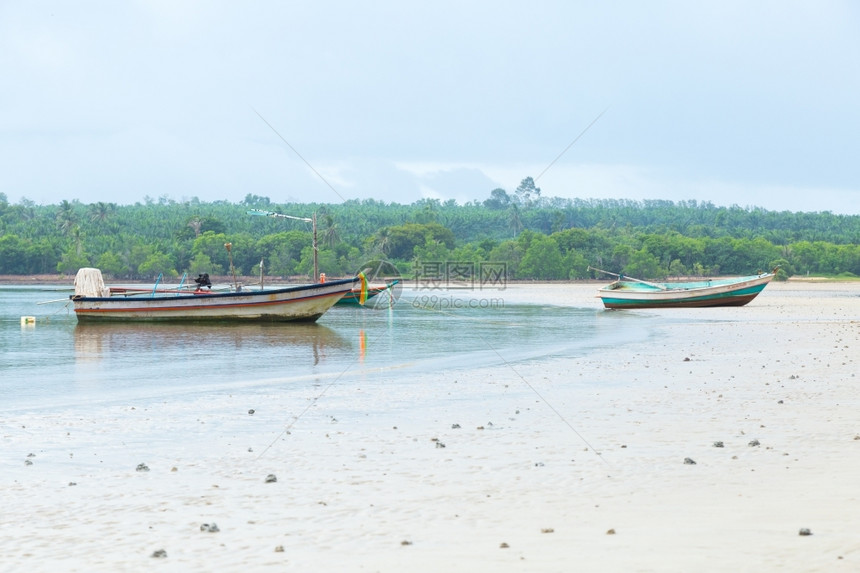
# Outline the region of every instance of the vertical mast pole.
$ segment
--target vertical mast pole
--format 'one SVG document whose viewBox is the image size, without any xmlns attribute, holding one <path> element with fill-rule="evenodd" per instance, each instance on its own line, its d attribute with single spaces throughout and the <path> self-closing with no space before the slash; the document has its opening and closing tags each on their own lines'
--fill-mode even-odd
<svg viewBox="0 0 860 573">
<path fill-rule="evenodd" d="M 313 281 L 314 283 L 318 282 L 319 277 L 318 268 L 318 254 L 317 233 L 317 229 L 316 212 L 314 212 L 312 217 L 313 235 Z"/>
</svg>

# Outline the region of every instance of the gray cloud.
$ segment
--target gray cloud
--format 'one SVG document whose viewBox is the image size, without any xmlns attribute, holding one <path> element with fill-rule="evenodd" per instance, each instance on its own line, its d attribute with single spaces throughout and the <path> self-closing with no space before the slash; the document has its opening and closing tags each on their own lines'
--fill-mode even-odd
<svg viewBox="0 0 860 573">
<path fill-rule="evenodd" d="M 617 182 L 630 167 L 664 177 L 653 186 L 668 189 L 680 180 L 700 199 L 723 204 L 717 189 L 744 188 L 751 203 L 777 209 L 790 204 L 776 189 L 834 190 L 817 194 L 821 209 L 860 211 L 860 165 L 854 159 L 856 133 L 860 132 L 860 45 L 858 9 L 852 2 L 785 5 L 781 2 L 657 3 L 483 2 L 413 5 L 394 2 L 297 4 L 267 1 L 250 4 L 164 2 L 71 4 L 60 2 L 4 3 L 0 9 L 0 190 L 12 200 L 25 196 L 43 203 L 71 198 L 133 202 L 145 195 L 239 200 L 248 192 L 304 193 L 321 184 L 253 112 L 256 108 L 311 164 L 342 181 L 344 195 L 410 202 L 428 193 L 447 198 L 484 198 L 497 183 L 511 190 L 530 172 L 511 173 L 506 181 L 491 173 L 509 166 L 546 166 L 603 108 L 610 110 L 547 174 L 544 194 L 559 194 L 577 182 L 554 182 L 552 171 L 618 168 Z M 398 164 L 437 164 L 439 173 L 405 171 Z M 630 193 L 628 186 L 601 190 L 601 194 Z"/>
</svg>

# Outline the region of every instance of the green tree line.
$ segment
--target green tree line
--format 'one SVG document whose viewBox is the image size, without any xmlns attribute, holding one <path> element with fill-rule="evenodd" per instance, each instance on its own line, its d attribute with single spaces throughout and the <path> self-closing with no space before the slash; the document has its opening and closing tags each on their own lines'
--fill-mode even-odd
<svg viewBox="0 0 860 573">
<path fill-rule="evenodd" d="M 486 262 L 503 264 L 509 279 L 562 279 L 590 277 L 589 265 L 644 278 L 748 274 L 780 265 L 782 278 L 792 274 L 860 276 L 860 216 L 770 211 L 758 208 L 719 207 L 707 202 L 560 199 L 543 197 L 531 178 L 525 178 L 514 194 L 496 188 L 486 200 L 461 204 L 425 199 L 408 205 L 370 200 L 352 200 L 337 204 L 309 203 L 274 203 L 268 198 L 250 194 L 241 202 L 159 199 L 147 198 L 133 205 L 65 201 L 51 205 L 37 205 L 25 199 L 13 205 L 0 193 L 0 275 L 72 274 L 82 266 L 95 266 L 114 279 L 145 279 L 189 273 L 228 274 L 231 260 L 237 274 L 257 275 L 262 261 L 265 275 L 282 277 L 311 274 L 313 254 L 311 225 L 302 221 L 248 216 L 248 209 L 264 209 L 300 217 L 317 217 L 320 270 L 331 276 L 354 274 L 365 261 L 382 258 L 391 261 L 405 274 L 425 271 L 424 262 L 455 262 L 476 266 Z M 234 245 L 229 255 L 224 243 Z"/>
</svg>

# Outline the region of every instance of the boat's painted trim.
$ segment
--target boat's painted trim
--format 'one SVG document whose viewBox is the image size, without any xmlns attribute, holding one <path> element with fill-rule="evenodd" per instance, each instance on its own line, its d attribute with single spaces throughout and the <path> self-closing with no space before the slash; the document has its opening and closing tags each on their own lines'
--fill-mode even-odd
<svg viewBox="0 0 860 573">
<path fill-rule="evenodd" d="M 359 301 L 360 297 L 360 291 L 353 289 L 341 298 L 336 304 L 341 305 L 360 305 Z M 365 303 L 390 287 L 372 287 L 367 289 L 367 295 Z"/>
</svg>

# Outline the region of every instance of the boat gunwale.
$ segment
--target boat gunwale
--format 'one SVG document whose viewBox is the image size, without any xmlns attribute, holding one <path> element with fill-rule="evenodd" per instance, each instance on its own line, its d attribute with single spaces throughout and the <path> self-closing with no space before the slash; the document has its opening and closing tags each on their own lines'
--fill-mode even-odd
<svg viewBox="0 0 860 573">
<path fill-rule="evenodd" d="M 608 285 L 599 289 L 599 293 L 613 293 L 624 292 L 634 294 L 682 294 L 686 295 L 694 293 L 729 287 L 731 289 L 742 288 L 749 283 L 755 285 L 764 280 L 770 281 L 776 275 L 772 273 L 764 273 L 759 275 L 752 275 L 730 279 L 721 279 L 712 284 L 704 284 L 709 281 L 702 281 L 679 283 L 653 283 L 654 287 L 647 283 L 641 283 L 634 281 L 628 281 L 621 279 L 614 281 Z M 702 284 L 702 286 L 684 287 L 679 285 L 695 285 Z M 624 284 L 622 288 L 612 288 L 612 286 Z"/>
</svg>

